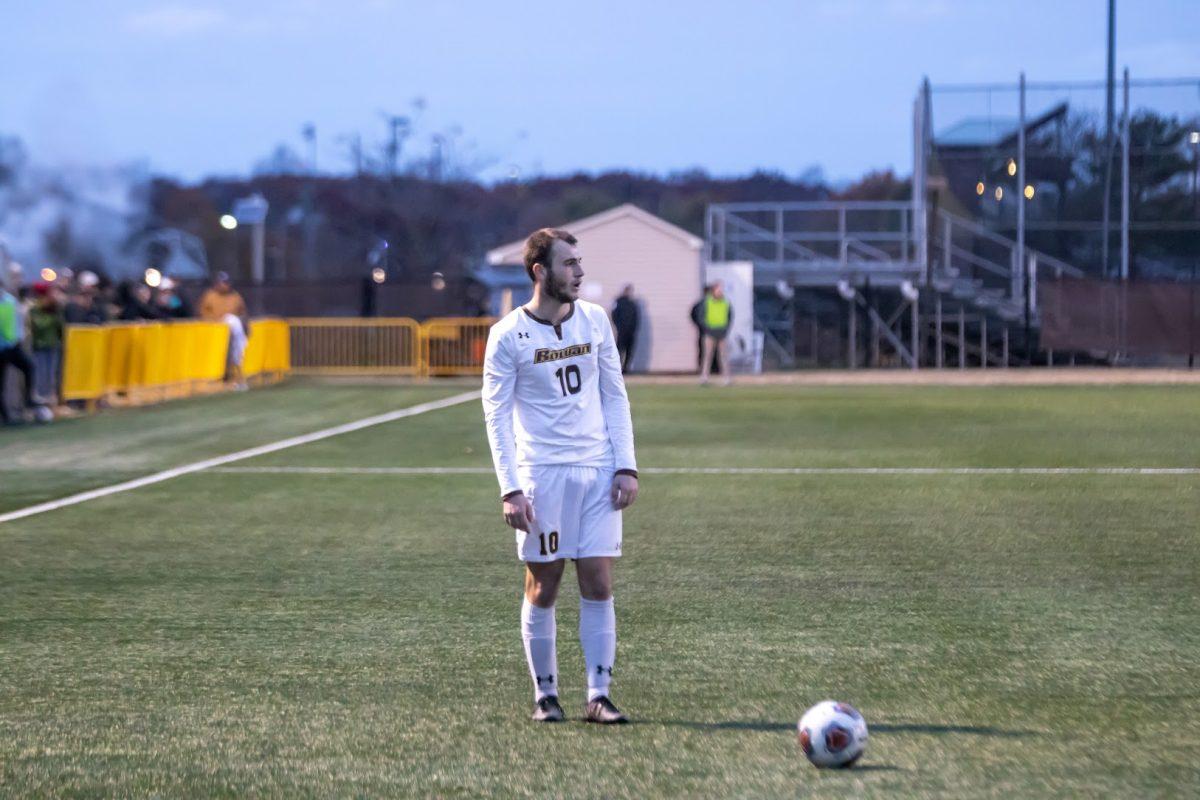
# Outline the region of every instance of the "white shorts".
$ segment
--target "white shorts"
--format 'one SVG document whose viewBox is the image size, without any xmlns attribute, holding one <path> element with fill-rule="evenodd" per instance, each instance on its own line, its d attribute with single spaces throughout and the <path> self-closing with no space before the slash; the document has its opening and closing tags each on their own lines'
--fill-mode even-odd
<svg viewBox="0 0 1200 800">
<path fill-rule="evenodd" d="M 516 531 L 517 558 L 530 562 L 551 562 L 557 560 L 621 555 L 622 529 L 622 515 L 613 506 L 611 493 L 614 469 L 563 465 L 546 465 L 519 469 L 519 475 L 524 493 L 532 504 L 535 518 L 532 532 Z"/>
</svg>

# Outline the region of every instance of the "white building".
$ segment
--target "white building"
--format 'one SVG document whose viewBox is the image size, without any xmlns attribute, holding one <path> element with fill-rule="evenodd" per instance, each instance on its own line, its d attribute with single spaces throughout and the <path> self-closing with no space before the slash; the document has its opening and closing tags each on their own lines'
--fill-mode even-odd
<svg viewBox="0 0 1200 800">
<path fill-rule="evenodd" d="M 632 367 L 635 372 L 695 372 L 697 365 L 697 332 L 690 318 L 690 309 L 702 296 L 702 239 L 629 203 L 592 216 L 558 226 L 578 237 L 585 275 L 581 291 L 582 299 L 603 305 L 610 313 L 614 302 L 626 284 L 632 284 L 641 313 Z M 491 269 L 489 283 L 496 291 L 495 311 L 503 313 L 527 299 L 529 282 L 522 263 L 524 239 L 490 250 L 486 257 Z"/>
</svg>

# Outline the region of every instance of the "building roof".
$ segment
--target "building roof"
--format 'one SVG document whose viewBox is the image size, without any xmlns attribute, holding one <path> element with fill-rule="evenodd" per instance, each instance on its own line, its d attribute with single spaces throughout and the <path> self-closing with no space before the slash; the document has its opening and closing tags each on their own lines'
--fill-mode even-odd
<svg viewBox="0 0 1200 800">
<path fill-rule="evenodd" d="M 974 116 L 963 118 L 933 137 L 935 145 L 939 147 L 967 149 L 991 149 L 1014 143 L 1017 137 L 1020 121 L 1018 117 L 989 116 Z M 1062 102 L 1052 107 L 1043 113 L 1026 120 L 1026 135 L 1030 135 L 1049 122 L 1065 118 L 1068 110 L 1068 103 Z"/>
<path fill-rule="evenodd" d="M 485 265 L 477 267 L 471 271 L 471 276 L 490 289 L 514 288 L 531 284 L 529 278 L 523 267 L 516 267 L 512 265 Z"/>
<path fill-rule="evenodd" d="M 1017 131 L 1018 119 L 1005 117 L 968 117 L 960 120 L 935 136 L 935 143 L 940 146 L 961 147 L 994 147 Z"/>
<path fill-rule="evenodd" d="M 651 227 L 668 236 L 675 238 L 694 250 L 701 250 L 704 241 L 684 230 L 630 203 L 626 203 L 603 212 L 559 226 L 576 235 L 613 222 L 623 218 L 631 218 Z M 521 263 L 525 240 L 521 239 L 490 250 L 486 257 L 487 263 L 493 265 Z"/>
</svg>

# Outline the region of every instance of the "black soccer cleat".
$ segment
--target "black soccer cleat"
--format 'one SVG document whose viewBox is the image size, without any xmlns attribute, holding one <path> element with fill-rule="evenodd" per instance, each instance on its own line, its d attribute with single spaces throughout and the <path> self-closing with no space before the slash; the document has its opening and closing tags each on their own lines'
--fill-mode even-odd
<svg viewBox="0 0 1200 800">
<path fill-rule="evenodd" d="M 585 713 L 586 721 L 601 724 L 624 724 L 629 722 L 628 718 L 615 706 L 607 696 L 600 696 L 587 703 Z"/>
<path fill-rule="evenodd" d="M 562 722 L 565 718 L 565 714 L 556 696 L 549 695 L 542 698 L 536 702 L 535 709 L 531 719 L 537 722 Z"/>
</svg>

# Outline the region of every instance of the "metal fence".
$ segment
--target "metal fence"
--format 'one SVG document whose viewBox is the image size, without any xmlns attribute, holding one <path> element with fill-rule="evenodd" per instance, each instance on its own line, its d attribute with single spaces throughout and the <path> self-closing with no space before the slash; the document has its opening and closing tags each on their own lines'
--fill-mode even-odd
<svg viewBox="0 0 1200 800">
<path fill-rule="evenodd" d="M 335 374 L 416 375 L 423 374 L 421 325 L 411 318 L 289 318 L 289 323 L 293 374 Z"/>
<path fill-rule="evenodd" d="M 1065 351 L 1100 351 L 1111 354 L 1188 356 L 1192 361 L 1200 346 L 1200 292 L 1194 283 L 1128 281 L 1124 282 L 1082 278 L 1065 278 L 1040 284 L 1038 293 L 1042 319 L 1041 342 L 1043 349 Z"/>
<path fill-rule="evenodd" d="M 1148 79 L 1126 73 L 1118 79 L 1111 99 L 1104 81 L 1040 81 L 1021 79 L 1012 83 L 924 86 L 918 98 L 916 128 L 925 141 L 917 147 L 921 176 L 937 209 L 973 220 L 998 234 L 1099 277 L 1186 280 L 1200 254 L 1200 78 Z"/>
<path fill-rule="evenodd" d="M 292 372 L 299 374 L 332 375 L 400 375 L 423 376 L 476 375 L 481 373 L 488 332 L 495 320 L 487 318 L 449 317 L 431 319 L 421 324 L 410 318 L 290 318 Z"/>
</svg>

